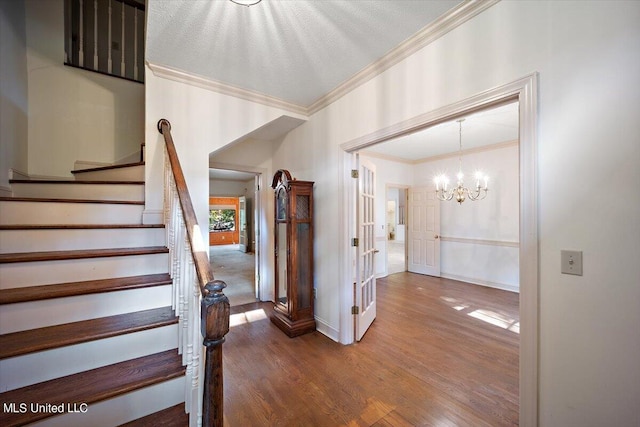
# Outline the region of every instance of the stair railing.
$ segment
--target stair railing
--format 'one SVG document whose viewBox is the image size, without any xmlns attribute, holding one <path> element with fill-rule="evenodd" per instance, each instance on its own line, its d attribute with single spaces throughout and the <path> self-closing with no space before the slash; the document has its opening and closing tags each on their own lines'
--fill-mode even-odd
<svg viewBox="0 0 640 427">
<path fill-rule="evenodd" d="M 161 119 L 157 126 L 165 141 L 164 219 L 170 256 L 170 271 L 173 281 L 173 306 L 179 319 L 179 349 L 186 367 L 186 384 L 185 405 L 190 417 L 190 426 L 223 427 L 223 388 L 222 345 L 229 330 L 230 304 L 222 290 L 227 286 L 223 281 L 215 280 L 207 257 L 208 245 L 204 243 L 183 173 L 171 135 L 171 126 L 168 120 Z M 206 357 L 202 363 L 203 351 Z"/>
</svg>

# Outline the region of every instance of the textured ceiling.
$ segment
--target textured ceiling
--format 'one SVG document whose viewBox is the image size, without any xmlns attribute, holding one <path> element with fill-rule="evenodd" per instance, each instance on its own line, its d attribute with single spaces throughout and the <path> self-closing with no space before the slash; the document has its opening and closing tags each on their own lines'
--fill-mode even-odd
<svg viewBox="0 0 640 427">
<path fill-rule="evenodd" d="M 414 133 L 372 146 L 363 151 L 381 154 L 390 157 L 410 161 L 417 161 L 458 151 L 459 147 L 460 134 L 459 123 L 454 120 L 419 131 Z M 462 148 L 466 150 L 491 145 L 514 141 L 519 138 L 519 104 L 516 102 L 485 110 L 466 116 L 462 124 Z"/>
<path fill-rule="evenodd" d="M 460 0 L 265 0 L 251 7 L 240 6 L 227 0 L 149 0 L 147 8 L 147 58 L 151 63 L 170 67 L 228 85 L 277 98 L 300 106 L 307 107 L 324 96 L 458 4 Z"/>
<path fill-rule="evenodd" d="M 399 45 L 461 4 L 461 0 L 262 0 L 259 4 L 249 7 L 237 5 L 228 0 L 147 0 L 147 60 L 153 64 L 183 71 L 225 85 L 272 97 L 307 109 L 363 70 L 375 63 Z M 382 154 L 413 161 L 456 151 L 458 147 L 458 124 L 452 121 L 366 149 Z M 517 103 L 467 117 L 463 127 L 463 148 L 467 149 L 485 145 L 515 140 L 518 136 Z M 272 140 L 284 134 L 301 123 L 278 122 L 271 123 L 249 135 L 253 139 Z M 228 171 L 212 171 L 212 179 L 244 179 L 248 176 L 235 176 Z"/>
</svg>

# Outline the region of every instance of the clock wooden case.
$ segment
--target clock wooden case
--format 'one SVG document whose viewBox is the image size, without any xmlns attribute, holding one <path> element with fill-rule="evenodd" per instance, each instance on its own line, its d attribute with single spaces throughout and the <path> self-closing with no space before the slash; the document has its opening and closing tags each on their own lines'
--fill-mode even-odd
<svg viewBox="0 0 640 427">
<path fill-rule="evenodd" d="M 275 193 L 275 303 L 271 321 L 290 337 L 298 336 L 315 330 L 313 279 L 313 182 L 293 179 L 287 170 L 282 169 L 277 171 L 273 178 L 272 187 Z"/>
</svg>

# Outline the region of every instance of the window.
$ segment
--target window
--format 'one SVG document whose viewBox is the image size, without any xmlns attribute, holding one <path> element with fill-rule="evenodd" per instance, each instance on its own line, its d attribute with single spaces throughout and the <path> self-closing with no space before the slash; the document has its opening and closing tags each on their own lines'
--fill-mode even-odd
<svg viewBox="0 0 640 427">
<path fill-rule="evenodd" d="M 235 209 L 210 209 L 209 222 L 209 232 L 215 232 L 236 231 L 236 213 Z"/>
<path fill-rule="evenodd" d="M 65 64 L 80 68 L 139 82 L 144 82 L 144 33 L 145 11 L 144 0 L 65 0 Z"/>
</svg>

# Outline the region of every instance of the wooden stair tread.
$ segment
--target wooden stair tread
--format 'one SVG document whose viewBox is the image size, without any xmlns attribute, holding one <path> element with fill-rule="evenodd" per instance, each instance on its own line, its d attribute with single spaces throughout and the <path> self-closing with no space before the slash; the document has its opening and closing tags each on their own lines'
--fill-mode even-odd
<svg viewBox="0 0 640 427">
<path fill-rule="evenodd" d="M 143 185 L 146 183 L 143 181 L 101 181 L 79 180 L 64 180 L 42 179 L 11 179 L 8 183 L 27 184 L 75 184 L 108 185 L 112 184 L 127 185 Z"/>
<path fill-rule="evenodd" d="M 130 167 L 141 166 L 146 163 L 142 160 L 141 162 L 137 162 L 124 164 L 112 165 L 98 167 L 94 168 L 74 170 L 70 172 L 73 174 L 77 174 L 85 172 L 91 172 L 108 170 L 115 169 Z"/>
<path fill-rule="evenodd" d="M 32 385 L 0 394 L 0 401 L 8 404 L 12 403 L 35 402 L 42 404 L 57 405 L 71 403 L 84 403 L 91 404 L 148 386 L 179 377 L 186 373 L 178 351 L 174 349 L 79 373 Z M 0 424 L 5 427 L 23 425 L 45 418 L 52 414 L 40 412 L 10 413 L 2 411 L 0 415 Z"/>
<path fill-rule="evenodd" d="M 164 307 L 135 312 L 57 325 L 0 335 L 0 359 L 8 358 L 35 352 L 121 335 L 174 324 L 178 322 L 172 307 Z"/>
<path fill-rule="evenodd" d="M 43 198 L 21 197 L 0 197 L 0 201 L 28 202 L 44 202 L 67 203 L 79 203 L 102 204 L 119 204 L 140 205 L 144 205 L 144 201 L 111 200 L 102 200 L 80 199 L 72 199 L 50 198 Z"/>
<path fill-rule="evenodd" d="M 124 229 L 126 228 L 131 229 L 136 228 L 165 228 L 165 224 L 40 224 L 9 224 L 5 225 L 0 225 L 0 230 L 35 230 L 58 229 Z"/>
<path fill-rule="evenodd" d="M 0 254 L 0 264 L 9 263 L 64 260 L 94 258 L 124 256 L 169 253 L 168 248 L 163 246 L 148 246 L 150 247 L 119 248 L 78 250 L 50 251 Z"/>
<path fill-rule="evenodd" d="M 12 288 L 0 290 L 0 304 L 9 304 L 73 296 L 107 292 L 118 291 L 171 284 L 172 280 L 168 273 L 162 273 L 160 274 L 153 274 L 96 280 L 75 282 L 18 288 Z"/>
<path fill-rule="evenodd" d="M 120 427 L 187 427 L 189 424 L 189 416 L 185 411 L 185 407 L 184 403 L 181 403 L 138 419 L 119 426 Z"/>
</svg>

